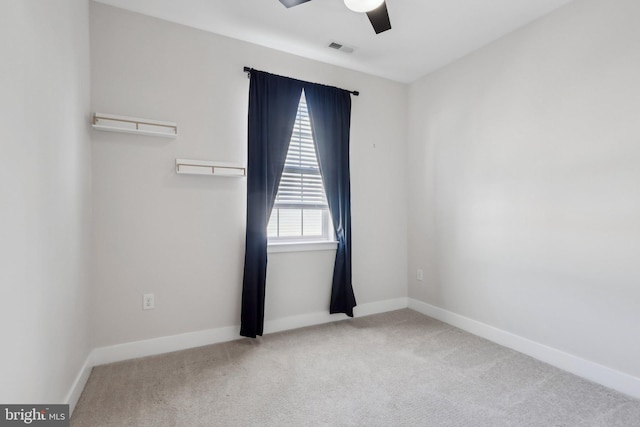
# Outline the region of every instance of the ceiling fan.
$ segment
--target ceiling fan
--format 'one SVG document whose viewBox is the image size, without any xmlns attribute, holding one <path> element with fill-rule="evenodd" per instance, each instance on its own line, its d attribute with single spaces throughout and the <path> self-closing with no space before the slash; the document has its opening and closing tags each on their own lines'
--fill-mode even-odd
<svg viewBox="0 0 640 427">
<path fill-rule="evenodd" d="M 385 0 L 344 0 L 345 5 L 350 9 L 356 12 L 366 13 L 373 27 L 374 31 L 378 34 L 391 29 L 390 20 Z M 308 2 L 309 0 L 279 0 L 284 6 L 288 8 Z"/>
</svg>

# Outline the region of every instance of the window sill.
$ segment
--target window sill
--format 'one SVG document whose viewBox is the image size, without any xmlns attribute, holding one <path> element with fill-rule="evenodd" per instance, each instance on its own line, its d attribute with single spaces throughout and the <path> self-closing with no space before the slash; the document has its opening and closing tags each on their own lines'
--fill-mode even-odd
<svg viewBox="0 0 640 427">
<path fill-rule="evenodd" d="M 321 241 L 305 242 L 296 241 L 292 242 L 286 242 L 268 243 L 268 253 L 300 252 L 313 251 L 337 250 L 337 241 Z"/>
</svg>

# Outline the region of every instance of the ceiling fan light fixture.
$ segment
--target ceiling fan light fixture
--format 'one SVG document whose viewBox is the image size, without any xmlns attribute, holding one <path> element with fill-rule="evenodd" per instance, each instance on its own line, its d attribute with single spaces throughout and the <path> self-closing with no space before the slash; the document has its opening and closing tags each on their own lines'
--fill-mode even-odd
<svg viewBox="0 0 640 427">
<path fill-rule="evenodd" d="M 369 12 L 377 8 L 384 3 L 384 0 L 344 0 L 345 5 L 352 11 L 362 13 Z"/>
</svg>

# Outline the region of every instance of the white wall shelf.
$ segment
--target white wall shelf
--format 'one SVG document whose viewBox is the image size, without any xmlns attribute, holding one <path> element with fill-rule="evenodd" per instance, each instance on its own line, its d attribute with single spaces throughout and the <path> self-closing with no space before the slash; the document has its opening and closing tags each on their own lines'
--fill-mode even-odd
<svg viewBox="0 0 640 427">
<path fill-rule="evenodd" d="M 116 115 L 96 112 L 93 116 L 92 127 L 97 130 L 114 132 L 118 132 L 161 137 L 170 138 L 175 138 L 178 133 L 177 123 L 147 119 Z"/>
<path fill-rule="evenodd" d="M 208 161 L 183 159 L 176 159 L 176 173 L 181 174 L 208 175 L 215 176 L 238 177 L 242 177 L 246 176 L 246 168 L 239 164 L 228 163 Z"/>
</svg>

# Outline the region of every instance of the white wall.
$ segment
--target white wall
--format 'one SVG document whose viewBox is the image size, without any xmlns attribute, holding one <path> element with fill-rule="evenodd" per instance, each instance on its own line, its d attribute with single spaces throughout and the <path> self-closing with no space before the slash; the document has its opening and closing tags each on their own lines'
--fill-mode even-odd
<svg viewBox="0 0 640 427">
<path fill-rule="evenodd" d="M 408 160 L 410 198 L 409 207 L 409 293 L 411 297 L 640 378 L 640 341 L 637 334 L 640 321 L 640 102 L 639 2 L 635 0 L 582 0 L 572 4 L 411 85 Z M 417 268 L 425 268 L 425 282 L 416 281 Z"/>
<path fill-rule="evenodd" d="M 0 403 L 64 403 L 88 352 L 88 265 L 90 205 L 89 79 L 88 3 L 84 0 L 35 1 L 13 0 L 0 2 L 0 116 L 2 132 L 0 144 L 0 334 L 2 341 L 0 355 Z"/>
<path fill-rule="evenodd" d="M 245 163 L 248 80 L 242 69 L 244 65 L 275 73 L 361 91 L 361 96 L 353 98 L 352 129 L 352 187 L 354 258 L 354 289 L 359 304 L 403 297 L 407 294 L 406 265 L 407 260 L 405 181 L 407 86 L 99 4 L 91 4 L 92 109 L 96 111 L 178 122 L 180 133 L 175 141 L 125 134 L 93 132 L 94 218 L 92 330 L 95 347 L 239 324 L 244 245 L 246 180 L 178 175 L 174 173 L 175 157 Z M 269 255 L 266 320 L 328 311 L 334 252 L 306 252 Z M 143 292 L 155 292 L 156 310 L 143 311 L 140 307 Z"/>
</svg>

